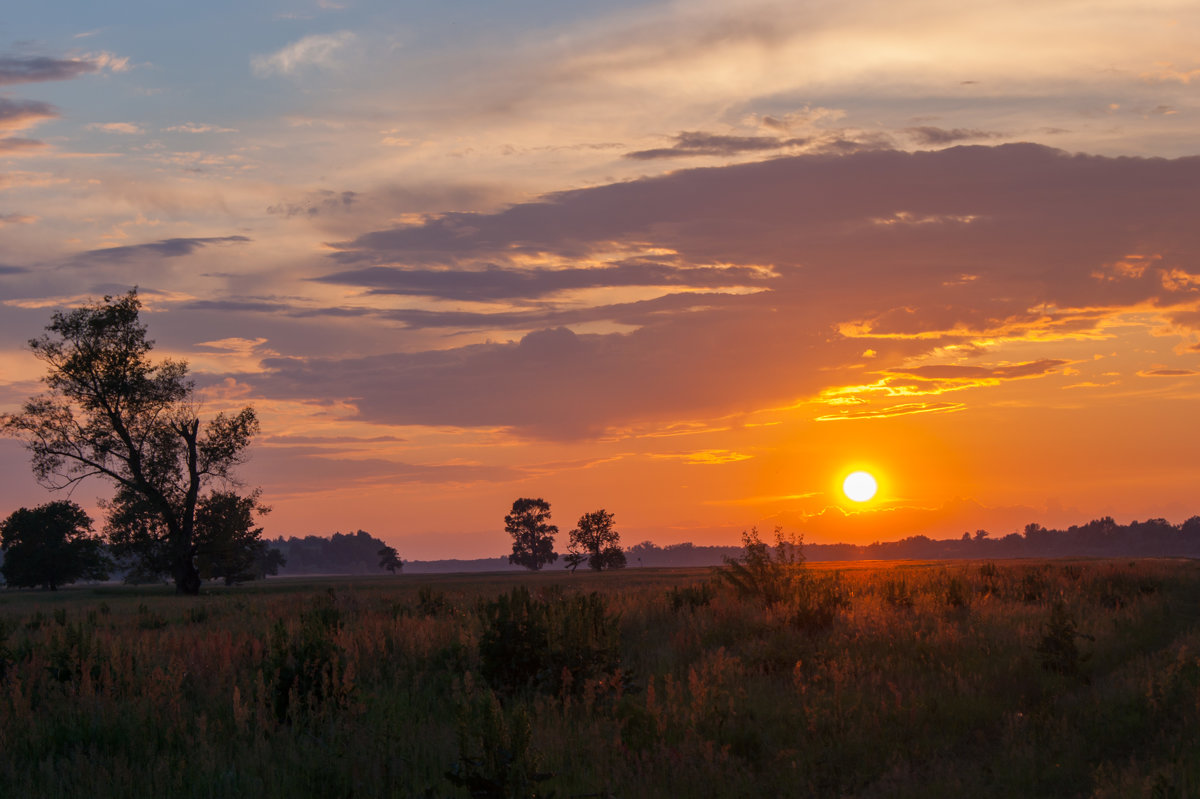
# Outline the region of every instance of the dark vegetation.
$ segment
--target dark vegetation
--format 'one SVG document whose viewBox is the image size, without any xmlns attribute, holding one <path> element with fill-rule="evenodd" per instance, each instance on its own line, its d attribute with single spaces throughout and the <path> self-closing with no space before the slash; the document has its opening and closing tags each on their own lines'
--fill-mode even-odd
<svg viewBox="0 0 1200 799">
<path fill-rule="evenodd" d="M 139 318 L 141 304 L 135 289 L 127 294 L 54 315 L 43 336 L 28 342 L 34 356 L 46 364 L 45 392 L 26 401 L 18 414 L 0 414 L 0 430 L 23 441 L 31 455 L 34 474 L 40 483 L 51 489 L 69 489 L 92 477 L 112 483 L 116 492 L 108 504 L 108 540 L 117 553 L 136 560 L 136 569 L 148 576 L 168 573 L 180 593 L 198 594 L 203 577 L 198 561 L 207 555 L 217 577 L 244 570 L 241 557 L 215 563 L 235 547 L 254 547 L 259 530 L 252 527 L 252 515 L 262 512 L 255 493 L 243 498 L 233 493 L 235 467 L 240 464 L 259 425 L 252 407 L 230 414 L 221 411 L 203 423 L 195 411 L 197 404 L 184 361 L 150 360 L 153 344 Z"/>
<path fill-rule="evenodd" d="M 0 796 L 27 796 L 719 797 L 742 796 L 947 797 L 1187 797 L 1200 780 L 1200 564 L 1187 560 L 913 563 L 892 567 L 815 567 L 786 535 L 767 543 L 751 530 L 739 559 L 716 570 L 582 571 L 256 583 L 181 597 L 164 588 L 90 587 L 42 593 L 0 592 Z"/>
</svg>

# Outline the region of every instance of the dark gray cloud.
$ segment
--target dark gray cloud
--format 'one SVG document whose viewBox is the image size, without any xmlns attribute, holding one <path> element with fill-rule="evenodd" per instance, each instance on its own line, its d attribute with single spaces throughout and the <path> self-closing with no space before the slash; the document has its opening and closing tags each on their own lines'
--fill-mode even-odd
<svg viewBox="0 0 1200 799">
<path fill-rule="evenodd" d="M 125 261 L 148 256 L 164 258 L 185 256 L 203 247 L 216 244 L 243 243 L 251 241 L 248 237 L 237 235 L 219 237 L 173 238 L 140 244 L 97 249 L 84 252 L 75 257 L 75 261 L 99 260 L 111 262 Z"/>
<path fill-rule="evenodd" d="M 80 59 L 59 59 L 43 56 L 17 57 L 0 57 L 0 85 L 8 85 L 22 83 L 51 81 L 72 79 L 81 75 L 96 72 L 100 66 L 92 61 Z"/>
<path fill-rule="evenodd" d="M 905 132 L 918 144 L 930 146 L 952 144 L 965 141 L 974 141 L 1002 137 L 1001 133 L 975 129 L 965 129 L 961 128 L 947 129 L 931 126 L 920 126 L 905 128 Z"/>
<path fill-rule="evenodd" d="M 59 115 L 57 109 L 51 104 L 39 101 L 6 98 L 0 96 L 0 129 L 21 130 L 44 119 L 54 118 Z"/>
<path fill-rule="evenodd" d="M 371 293 L 435 297 L 460 300 L 487 301 L 540 297 L 560 291 L 601 287 L 661 286 L 706 288 L 763 285 L 770 276 L 761 270 L 745 267 L 702 267 L 680 268 L 671 264 L 637 260 L 604 267 L 551 269 L 515 269 L 491 265 L 477 271 L 403 269 L 388 267 L 376 267 L 340 272 L 318 278 L 321 282 L 366 287 Z"/>
<path fill-rule="evenodd" d="M 670 147 L 644 150 L 625 153 L 623 157 L 628 159 L 643 160 L 696 156 L 727 156 L 747 152 L 763 152 L 807 144 L 810 139 L 800 138 L 785 138 L 769 136 L 733 136 L 713 134 L 701 131 L 684 131 L 674 137 L 675 143 Z"/>
<path fill-rule="evenodd" d="M 350 398 L 365 419 L 404 424 L 507 425 L 539 436 L 569 438 L 634 424 L 726 415 L 794 402 L 824 388 L 861 381 L 865 364 L 878 374 L 901 368 L 906 359 L 951 344 L 969 347 L 977 339 L 1094 332 L 1112 310 L 1157 305 L 1179 325 L 1200 326 L 1200 289 L 1188 275 L 1200 274 L 1200 230 L 1193 221 L 1200 204 L 1200 158 L 1150 159 L 1072 155 L 1033 144 L 963 146 L 915 153 L 887 150 L 798 156 L 717 168 L 682 170 L 651 178 L 555 194 L 493 213 L 454 213 L 340 242 L 335 260 L 362 266 L 350 271 L 361 286 L 479 297 L 505 297 L 515 307 L 499 313 L 423 309 L 329 309 L 349 317 L 371 314 L 416 328 L 534 331 L 513 342 L 355 358 L 273 359 L 270 373 L 245 378 L 268 396 Z M 545 298 L 542 269 L 521 277 L 517 263 L 540 253 L 556 261 L 611 252 L 614 246 L 656 254 L 650 263 L 675 270 L 772 268 L 774 276 L 752 294 L 670 294 L 651 301 L 590 307 L 560 306 Z M 912 380 L 969 380 L 1043 376 L 1063 364 L 1052 343 L 1042 343 L 1044 358 L 1011 366 L 921 367 Z M 567 328 L 592 321 L 618 321 L 629 332 L 585 335 Z M 447 264 L 444 280 L 433 268 L 371 270 L 368 265 Z M 470 269 L 482 275 L 466 288 L 447 287 Z"/>
<path fill-rule="evenodd" d="M 0 275 L 7 275 L 28 273 L 29 269 L 10 265 L 0 264 Z"/>
<path fill-rule="evenodd" d="M 358 198 L 358 194 L 353 191 L 336 192 L 328 190 L 321 190 L 299 202 L 281 203 L 267 207 L 267 212 L 287 217 L 304 216 L 311 217 L 350 209 Z"/>
<path fill-rule="evenodd" d="M 40 140 L 16 137 L 8 137 L 6 138 L 0 138 L 0 152 L 16 152 L 40 148 L 46 146 L 44 142 Z"/>
</svg>

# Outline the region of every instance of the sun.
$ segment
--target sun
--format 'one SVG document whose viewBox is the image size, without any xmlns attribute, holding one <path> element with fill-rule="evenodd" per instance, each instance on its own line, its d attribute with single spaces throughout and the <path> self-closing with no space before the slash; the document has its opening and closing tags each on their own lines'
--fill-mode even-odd
<svg viewBox="0 0 1200 799">
<path fill-rule="evenodd" d="M 876 495 L 878 488 L 877 480 L 869 473 L 864 471 L 856 471 L 846 476 L 843 482 L 842 489 L 847 498 L 856 502 L 867 502 Z"/>
</svg>

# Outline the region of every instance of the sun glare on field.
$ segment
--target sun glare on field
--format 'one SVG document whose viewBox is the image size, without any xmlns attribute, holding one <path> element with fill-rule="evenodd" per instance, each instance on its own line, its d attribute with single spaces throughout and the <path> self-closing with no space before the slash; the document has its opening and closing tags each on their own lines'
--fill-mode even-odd
<svg viewBox="0 0 1200 799">
<path fill-rule="evenodd" d="M 871 499 L 876 495 L 878 488 L 877 481 L 870 473 L 863 471 L 857 471 L 850 474 L 844 479 L 842 489 L 847 498 L 856 502 L 865 502 Z"/>
</svg>

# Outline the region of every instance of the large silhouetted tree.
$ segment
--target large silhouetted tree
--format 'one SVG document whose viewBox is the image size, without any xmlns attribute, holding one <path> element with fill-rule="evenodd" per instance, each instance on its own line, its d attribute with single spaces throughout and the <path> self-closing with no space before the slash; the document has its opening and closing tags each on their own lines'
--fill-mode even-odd
<svg viewBox="0 0 1200 799">
<path fill-rule="evenodd" d="M 0 544 L 5 550 L 4 562 L 0 569 L 8 585 L 18 587 L 41 586 L 53 590 L 81 579 L 106 580 L 113 565 L 105 552 L 101 538 L 92 535 L 92 521 L 86 512 L 74 502 L 61 500 L 42 505 L 34 509 L 20 508 L 0 523 Z"/>
<path fill-rule="evenodd" d="M 558 532 L 558 527 L 550 523 L 550 504 L 542 499 L 521 498 L 514 501 L 510 514 L 505 516 L 505 529 L 514 539 L 512 554 L 509 557 L 509 562 L 523 566 L 532 570 L 539 570 L 546 564 L 554 562 L 558 556 L 554 551 L 554 537 Z"/>
<path fill-rule="evenodd" d="M 586 513 L 579 519 L 578 526 L 570 531 L 570 552 L 566 559 L 570 568 L 574 568 L 586 561 L 590 568 L 596 570 L 623 568 L 626 564 L 626 556 L 620 547 L 619 533 L 613 528 L 614 515 L 602 509 L 597 511 Z"/>
<path fill-rule="evenodd" d="M 149 355 L 152 345 L 139 318 L 140 302 L 135 289 L 124 295 L 54 315 L 45 335 L 29 342 L 34 355 L 47 365 L 46 392 L 27 401 L 19 413 L 0 415 L 0 428 L 24 441 L 32 456 L 34 474 L 43 485 L 56 489 L 69 488 L 90 477 L 100 477 L 117 484 L 117 495 L 109 510 L 126 524 L 141 524 L 145 546 L 141 555 L 168 567 L 179 592 L 197 594 L 202 580 L 198 568 L 197 510 L 207 491 L 231 485 L 233 467 L 240 464 L 259 423 L 250 406 L 231 416 L 220 412 L 203 423 L 197 413 L 193 387 L 184 362 L 170 359 L 153 362 Z"/>
</svg>

